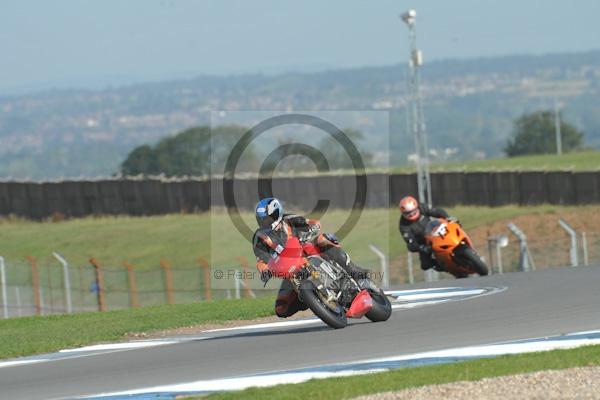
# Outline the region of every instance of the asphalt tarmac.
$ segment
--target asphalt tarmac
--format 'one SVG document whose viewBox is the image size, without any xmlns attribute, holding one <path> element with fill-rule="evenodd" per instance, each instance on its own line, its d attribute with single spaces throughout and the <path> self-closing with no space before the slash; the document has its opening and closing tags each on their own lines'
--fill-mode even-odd
<svg viewBox="0 0 600 400">
<path fill-rule="evenodd" d="M 0 399 L 44 399 L 67 398 L 184 382 L 230 377 L 295 368 L 314 366 L 503 341 L 554 335 L 570 332 L 600 329 L 600 267 L 579 267 L 544 270 L 526 273 L 517 273 L 398 287 L 393 289 L 445 287 L 499 287 L 507 290 L 491 295 L 410 309 L 395 310 L 388 322 L 374 323 L 362 318 L 341 330 L 333 330 L 319 323 L 311 325 L 209 333 L 174 344 L 132 350 L 105 352 L 38 363 L 11 366 L 0 368 Z"/>
</svg>

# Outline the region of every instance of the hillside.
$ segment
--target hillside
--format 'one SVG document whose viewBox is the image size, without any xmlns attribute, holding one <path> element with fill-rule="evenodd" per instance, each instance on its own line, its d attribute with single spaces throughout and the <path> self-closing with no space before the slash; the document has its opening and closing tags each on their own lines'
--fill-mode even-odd
<svg viewBox="0 0 600 400">
<path fill-rule="evenodd" d="M 155 142 L 160 138 L 196 125 L 209 124 L 211 110 L 382 110 L 391 112 L 391 141 L 367 122 L 352 127 L 366 132 L 367 139 L 360 145 L 371 151 L 383 153 L 391 151 L 393 165 L 402 165 L 413 148 L 412 138 L 406 134 L 405 111 L 405 67 L 389 66 L 300 74 L 296 73 L 273 76 L 254 75 L 223 77 L 200 77 L 190 80 L 143 84 L 97 91 L 53 91 L 18 97 L 0 97 L 0 177 L 43 179 L 48 178 L 108 175 L 114 173 L 128 152 L 138 144 Z M 556 98 L 562 104 L 564 117 L 584 131 L 586 145 L 600 148 L 600 50 L 590 53 L 507 57 L 459 61 L 449 60 L 426 64 L 423 70 L 423 97 L 431 147 L 443 155 L 445 149 L 453 149 L 451 159 L 461 160 L 499 156 L 512 129 L 512 120 L 526 111 L 552 107 Z"/>
<path fill-rule="evenodd" d="M 463 171 L 467 172 L 482 171 L 555 171 L 559 170 L 580 171 L 595 171 L 600 169 L 600 151 L 580 151 L 561 155 L 551 154 L 523 156 L 509 158 L 507 157 L 482 160 L 476 160 L 433 163 L 430 169 L 431 173 L 450 171 Z M 416 171 L 414 167 L 396 167 L 392 171 L 402 173 L 413 173 Z"/>
</svg>

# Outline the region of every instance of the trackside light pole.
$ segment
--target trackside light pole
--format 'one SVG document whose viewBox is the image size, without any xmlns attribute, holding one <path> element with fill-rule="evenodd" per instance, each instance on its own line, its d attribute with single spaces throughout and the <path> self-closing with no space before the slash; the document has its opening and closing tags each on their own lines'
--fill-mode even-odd
<svg viewBox="0 0 600 400">
<path fill-rule="evenodd" d="M 415 141 L 418 192 L 419 202 L 432 205 L 431 192 L 431 186 L 429 168 L 429 154 L 422 100 L 420 90 L 420 68 L 423 63 L 422 52 L 417 48 L 416 41 L 416 11 L 412 9 L 400 15 L 400 17 L 409 28 L 410 53 L 409 64 L 408 95 L 410 100 L 408 106 L 409 111 L 408 115 Z"/>
<path fill-rule="evenodd" d="M 561 129 L 560 114 L 558 101 L 555 98 L 555 105 L 554 109 L 555 117 L 555 127 L 556 143 L 557 155 L 562 155 L 562 140 Z"/>
</svg>

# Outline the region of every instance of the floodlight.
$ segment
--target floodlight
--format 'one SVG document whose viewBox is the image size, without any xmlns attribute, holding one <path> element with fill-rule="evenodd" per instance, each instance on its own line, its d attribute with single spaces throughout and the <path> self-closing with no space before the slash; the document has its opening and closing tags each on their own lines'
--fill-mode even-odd
<svg viewBox="0 0 600 400">
<path fill-rule="evenodd" d="M 413 9 L 411 9 L 404 13 L 400 16 L 403 21 L 409 26 L 414 24 L 416 17 L 416 11 Z"/>
</svg>

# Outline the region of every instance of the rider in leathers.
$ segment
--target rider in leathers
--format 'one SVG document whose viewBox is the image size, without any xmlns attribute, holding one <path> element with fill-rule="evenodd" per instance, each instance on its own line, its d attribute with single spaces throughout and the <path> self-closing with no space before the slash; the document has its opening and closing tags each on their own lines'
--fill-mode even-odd
<svg viewBox="0 0 600 400">
<path fill-rule="evenodd" d="M 424 204 L 419 204 L 417 200 L 411 196 L 406 196 L 401 200 L 399 205 L 402 215 L 399 222 L 399 229 L 402 236 L 407 245 L 408 250 L 412 252 L 419 252 L 421 267 L 424 271 L 433 268 L 439 271 L 443 270 L 442 268 L 432 256 L 432 251 L 431 246 L 427 245 L 425 241 L 425 229 L 431 217 L 438 218 L 449 218 L 448 212 L 440 208 L 432 208 Z"/>
<path fill-rule="evenodd" d="M 298 215 L 283 214 L 283 209 L 280 202 L 274 198 L 267 198 L 260 201 L 256 207 L 256 216 L 259 228 L 253 235 L 253 249 L 257 259 L 257 267 L 261 274 L 261 280 L 266 283 L 273 275 L 268 267 L 269 260 L 277 256 L 283 249 L 289 236 L 297 236 L 309 232 L 318 232 L 320 228 L 319 221 L 308 219 Z M 347 253 L 341 248 L 337 239 L 334 234 L 319 234 L 314 241 L 321 251 L 321 256 L 330 261 L 334 261 L 341 266 L 356 279 L 366 278 L 367 271 L 354 264 Z M 288 317 L 301 310 L 306 310 L 307 306 L 299 300 L 292 283 L 288 280 L 283 279 L 275 304 L 275 309 L 277 316 L 284 318 Z"/>
</svg>

